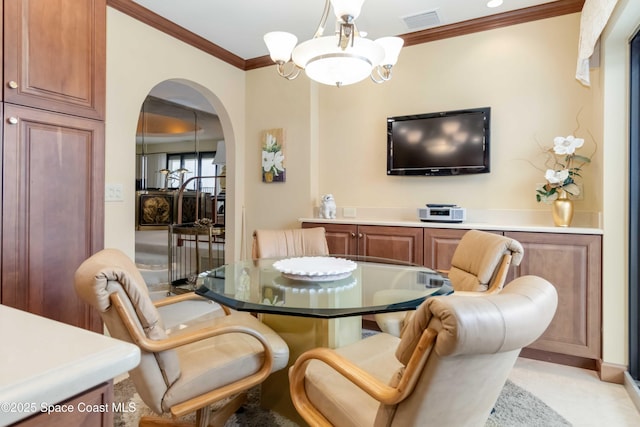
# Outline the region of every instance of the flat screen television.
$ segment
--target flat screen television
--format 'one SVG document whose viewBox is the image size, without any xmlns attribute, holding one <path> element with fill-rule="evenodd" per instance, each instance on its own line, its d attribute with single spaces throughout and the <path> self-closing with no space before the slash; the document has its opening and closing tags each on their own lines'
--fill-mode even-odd
<svg viewBox="0 0 640 427">
<path fill-rule="evenodd" d="M 488 173 L 490 169 L 490 107 L 393 117 L 387 118 L 387 175 L 411 175 L 434 176 L 472 174 Z"/>
</svg>

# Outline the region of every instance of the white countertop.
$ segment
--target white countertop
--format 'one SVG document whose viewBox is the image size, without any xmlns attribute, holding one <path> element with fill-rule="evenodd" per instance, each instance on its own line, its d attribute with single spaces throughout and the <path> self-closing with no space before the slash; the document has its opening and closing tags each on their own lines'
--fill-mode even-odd
<svg viewBox="0 0 640 427">
<path fill-rule="evenodd" d="M 137 346 L 96 333 L 5 306 L 0 304 L 0 425 L 10 424 L 34 414 L 29 408 L 37 408 L 38 413 L 46 405 L 56 404 L 132 369 L 138 365 L 140 360 L 140 351 Z"/>
<path fill-rule="evenodd" d="M 603 234 L 602 225 L 602 216 L 600 212 L 576 211 L 570 227 L 558 227 L 554 226 L 550 210 L 481 209 L 466 209 L 466 221 L 461 223 L 439 222 L 423 222 L 418 219 L 417 208 L 390 208 L 368 207 L 348 208 L 337 208 L 337 219 L 324 219 L 318 217 L 318 208 L 314 209 L 315 217 L 299 218 L 299 222 L 307 222 L 391 226 L 432 228 L 471 229 L 486 230 L 576 234 Z M 349 216 L 345 215 L 348 211 Z"/>
</svg>

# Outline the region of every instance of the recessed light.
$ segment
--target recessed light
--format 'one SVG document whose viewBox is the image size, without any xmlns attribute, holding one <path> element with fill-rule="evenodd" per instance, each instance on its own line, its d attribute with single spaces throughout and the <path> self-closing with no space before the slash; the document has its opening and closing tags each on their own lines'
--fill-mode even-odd
<svg viewBox="0 0 640 427">
<path fill-rule="evenodd" d="M 499 6 L 503 4 L 503 0 L 491 0 L 487 2 L 487 7 L 492 8 L 498 7 Z"/>
</svg>

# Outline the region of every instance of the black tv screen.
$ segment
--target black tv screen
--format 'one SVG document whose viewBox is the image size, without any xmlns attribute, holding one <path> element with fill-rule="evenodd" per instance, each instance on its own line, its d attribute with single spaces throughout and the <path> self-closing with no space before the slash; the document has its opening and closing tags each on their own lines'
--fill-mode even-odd
<svg viewBox="0 0 640 427">
<path fill-rule="evenodd" d="M 490 169 L 489 145 L 490 141 L 490 107 L 393 117 L 387 118 L 387 175 L 415 175 L 432 176 L 488 173 Z"/>
</svg>

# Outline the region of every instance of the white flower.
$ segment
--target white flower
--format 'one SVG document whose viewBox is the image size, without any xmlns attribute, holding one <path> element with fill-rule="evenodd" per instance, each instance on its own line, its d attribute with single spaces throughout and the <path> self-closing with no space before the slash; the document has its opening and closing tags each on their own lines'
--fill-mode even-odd
<svg viewBox="0 0 640 427">
<path fill-rule="evenodd" d="M 584 143 L 584 139 L 580 138 L 576 138 L 572 135 L 565 137 L 561 137 L 561 136 L 554 138 L 554 147 L 553 149 L 556 154 L 563 155 L 565 154 L 568 155 L 574 154 L 576 149 L 582 147 Z"/>
<path fill-rule="evenodd" d="M 277 151 L 279 152 L 274 153 L 273 161 L 273 165 L 276 171 L 276 175 L 277 175 L 277 171 L 284 171 L 283 163 L 284 159 L 284 155 L 283 155 L 282 151 Z"/>
<path fill-rule="evenodd" d="M 545 174 L 545 179 L 551 184 L 562 184 L 567 179 L 569 175 L 569 171 L 565 169 L 558 171 L 556 171 L 548 168 Z"/>
<path fill-rule="evenodd" d="M 271 152 L 271 153 L 264 150 L 262 152 L 262 166 L 264 171 L 266 172 L 270 171 L 273 167 L 275 162 L 274 161 L 274 157 L 276 153 Z"/>
</svg>

